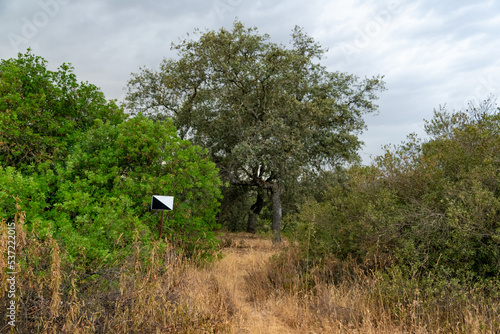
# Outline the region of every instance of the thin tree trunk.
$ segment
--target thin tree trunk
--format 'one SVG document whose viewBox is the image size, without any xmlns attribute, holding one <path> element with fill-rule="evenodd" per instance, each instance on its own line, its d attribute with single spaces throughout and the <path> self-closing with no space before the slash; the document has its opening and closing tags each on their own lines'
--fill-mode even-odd
<svg viewBox="0 0 500 334">
<path fill-rule="evenodd" d="M 263 207 L 264 203 L 263 198 L 260 192 L 261 191 L 258 192 L 256 201 L 250 208 L 250 210 L 247 222 L 247 232 L 251 233 L 255 233 L 256 231 L 256 224 L 258 216 L 260 213 Z"/>
<path fill-rule="evenodd" d="M 256 233 L 256 229 L 257 215 L 250 211 L 248 217 L 246 231 L 249 233 L 255 234 Z"/>
<path fill-rule="evenodd" d="M 271 188 L 272 196 L 273 216 L 272 225 L 272 229 L 274 233 L 274 237 L 273 242 L 280 242 L 282 241 L 280 233 L 281 231 L 282 209 L 280 196 L 282 191 L 281 187 L 277 184 L 273 184 Z"/>
</svg>

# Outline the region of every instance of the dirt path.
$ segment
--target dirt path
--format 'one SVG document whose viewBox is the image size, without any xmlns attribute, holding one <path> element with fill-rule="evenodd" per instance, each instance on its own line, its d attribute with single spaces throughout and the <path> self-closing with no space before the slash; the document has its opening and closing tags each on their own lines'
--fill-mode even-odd
<svg viewBox="0 0 500 334">
<path fill-rule="evenodd" d="M 288 325 L 282 310 L 280 314 L 280 301 L 275 298 L 270 298 L 253 302 L 251 297 L 252 293 L 245 278 L 250 273 L 256 272 L 260 268 L 265 268 L 271 256 L 279 252 L 280 248 L 273 245 L 271 241 L 246 233 L 228 233 L 224 234 L 223 249 L 224 258 L 202 270 L 196 269 L 189 270 L 186 274 L 186 283 L 182 294 L 187 297 L 188 303 L 200 313 L 209 313 L 223 319 L 232 333 L 299 333 Z"/>
<path fill-rule="evenodd" d="M 218 281 L 229 291 L 230 291 L 237 309 L 235 325 L 235 331 L 238 333 L 293 333 L 293 330 L 281 321 L 274 313 L 271 305 L 264 303 L 256 303 L 251 301 L 250 292 L 245 282 L 245 277 L 248 273 L 265 265 L 271 256 L 280 250 L 269 240 L 265 240 L 250 234 L 238 233 L 240 234 L 227 234 L 226 237 L 232 241 L 231 245 L 223 250 L 225 257 L 215 266 L 214 271 Z"/>
</svg>

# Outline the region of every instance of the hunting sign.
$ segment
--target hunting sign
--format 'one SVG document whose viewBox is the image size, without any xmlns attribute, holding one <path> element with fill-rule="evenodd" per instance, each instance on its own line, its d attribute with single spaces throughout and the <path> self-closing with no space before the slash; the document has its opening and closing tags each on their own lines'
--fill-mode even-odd
<svg viewBox="0 0 500 334">
<path fill-rule="evenodd" d="M 151 210 L 171 210 L 173 209 L 173 205 L 174 197 L 172 196 L 165 196 L 153 195 L 152 197 L 151 206 Z"/>
</svg>

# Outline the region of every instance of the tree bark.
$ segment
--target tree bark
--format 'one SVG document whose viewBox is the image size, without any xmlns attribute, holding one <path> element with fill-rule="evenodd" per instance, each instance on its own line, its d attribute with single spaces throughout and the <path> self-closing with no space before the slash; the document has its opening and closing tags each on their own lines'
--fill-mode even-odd
<svg viewBox="0 0 500 334">
<path fill-rule="evenodd" d="M 256 201 L 250 208 L 250 210 L 247 222 L 247 232 L 252 233 L 256 233 L 256 224 L 257 218 L 261 211 L 264 203 L 263 198 L 260 192 L 261 191 L 258 192 Z"/>
<path fill-rule="evenodd" d="M 247 222 L 246 232 L 254 234 L 256 233 L 256 226 L 257 218 L 257 214 L 253 213 L 254 212 L 250 210 Z"/>
<path fill-rule="evenodd" d="M 273 242 L 277 243 L 282 241 L 280 232 L 281 232 L 282 209 L 280 196 L 282 192 L 282 188 L 276 183 L 271 186 L 272 198 L 273 216 L 272 225 L 272 229 L 274 233 L 274 237 Z"/>
</svg>

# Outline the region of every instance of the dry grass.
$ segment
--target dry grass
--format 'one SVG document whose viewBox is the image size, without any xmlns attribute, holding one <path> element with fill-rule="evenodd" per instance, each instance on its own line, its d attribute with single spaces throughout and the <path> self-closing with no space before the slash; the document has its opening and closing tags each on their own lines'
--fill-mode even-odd
<svg viewBox="0 0 500 334">
<path fill-rule="evenodd" d="M 353 265 L 343 265 L 332 259 L 326 271 L 307 267 L 307 262 L 300 261 L 296 250 L 288 245 L 276 246 L 269 240 L 245 233 L 235 234 L 225 233 L 221 241 L 223 259 L 202 267 L 175 255 L 173 249 L 164 243 L 153 243 L 148 249 L 136 241 L 134 253 L 120 266 L 107 268 L 93 275 L 75 272 L 61 261 L 61 251 L 56 241 L 50 237 L 23 232 L 24 217 L 21 211 L 18 216 L 17 247 L 19 262 L 16 331 L 20 333 L 282 333 L 500 333 L 500 301 L 472 291 L 467 292 L 466 303 L 459 303 L 447 308 L 426 302 L 420 294 L 414 294 L 391 299 L 384 295 L 383 283 L 379 277 L 365 272 Z M 1 272 L 0 310 L 6 310 L 5 258 L 0 256 Z M 0 253 L 6 254 L 6 224 L 2 222 L 0 240 Z M 3 316 L 0 320 L 0 332 L 6 332 L 9 328 Z"/>
<path fill-rule="evenodd" d="M 136 240 L 133 252 L 126 261 L 118 266 L 106 268 L 94 273 L 75 272 L 71 266 L 63 263 L 60 249 L 57 242 L 50 235 L 40 236 L 35 233 L 26 233 L 24 225 L 25 218 L 23 213 L 19 212 L 16 219 L 16 251 L 17 255 L 16 296 L 15 300 L 17 307 L 15 327 L 10 327 L 4 315 L 10 300 L 5 292 L 6 288 L 6 279 L 5 275 L 7 242 L 7 228 L 4 219 L 0 227 L 0 257 L 2 285 L 0 297 L 0 332 L 30 333 L 206 333 L 227 332 L 229 327 L 223 291 L 218 289 L 217 282 L 213 282 L 207 296 L 211 301 L 206 308 L 198 308 L 184 291 L 189 291 L 187 274 L 197 268 L 195 264 L 176 255 L 171 247 L 163 242 L 154 242 L 148 247 L 142 245 Z"/>
<path fill-rule="evenodd" d="M 418 294 L 396 298 L 401 304 L 388 303 L 388 296 L 383 294 L 385 281 L 375 274 L 370 274 L 353 264 L 341 264 L 332 260 L 329 267 L 321 271 L 316 268 L 306 268 L 293 247 L 276 247 L 268 240 L 264 240 L 248 234 L 225 234 L 225 257 L 210 268 L 191 273 L 202 281 L 214 280 L 225 293 L 231 312 L 230 332 L 235 333 L 500 333 L 500 301 L 494 298 L 490 298 L 475 291 L 464 291 L 466 303 L 454 304 L 444 308 L 440 305 L 428 303 Z M 333 276 L 338 283 L 330 283 Z M 192 294 L 197 295 L 193 285 Z"/>
</svg>

